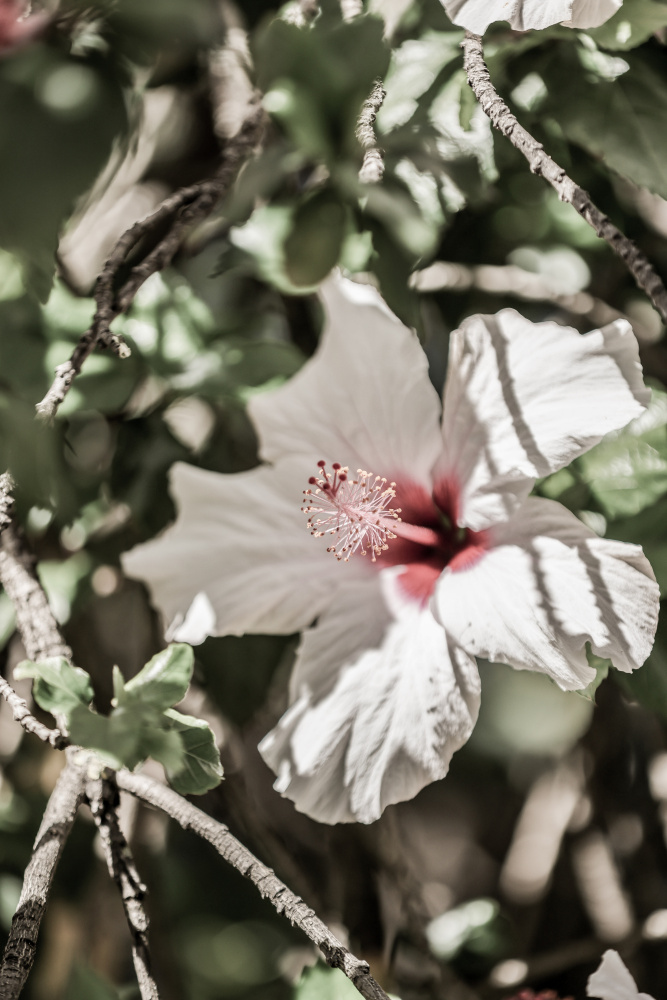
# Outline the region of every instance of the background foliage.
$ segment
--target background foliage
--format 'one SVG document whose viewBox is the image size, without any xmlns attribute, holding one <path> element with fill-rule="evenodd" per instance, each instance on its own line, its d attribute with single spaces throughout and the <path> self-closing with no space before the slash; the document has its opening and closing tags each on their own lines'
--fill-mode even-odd
<svg viewBox="0 0 667 1000">
<path fill-rule="evenodd" d="M 256 442 L 244 408 L 249 397 L 289 378 L 315 349 L 323 317 L 313 289 L 334 265 L 373 274 L 387 302 L 422 337 L 436 387 L 444 380 L 448 335 L 464 315 L 513 305 L 533 320 L 555 319 L 586 331 L 620 311 L 634 322 L 654 396 L 649 413 L 537 488 L 564 503 L 602 535 L 642 543 L 667 597 L 667 359 L 660 322 L 618 259 L 491 128 L 467 86 L 461 65 L 461 31 L 451 26 L 438 0 L 370 0 L 363 16 L 344 24 L 335 0 L 323 0 L 321 16 L 308 33 L 278 18 L 270 0 L 122 0 L 89 4 L 63 0 L 29 45 L 0 52 L 0 463 L 17 478 L 19 515 L 39 559 L 39 573 L 79 664 L 91 674 L 97 711 L 110 710 L 113 666 L 128 680 L 162 647 L 161 632 L 141 587 L 120 577 L 119 553 L 160 531 L 174 517 L 165 474 L 176 459 L 228 473 L 256 465 Z M 195 650 L 194 681 L 183 711 L 208 721 L 221 745 L 226 778 L 204 801 L 327 920 L 345 927 L 380 979 L 403 996 L 487 997 L 512 993 L 498 978 L 498 963 L 517 958 L 534 963 L 531 985 L 579 995 L 607 938 L 576 862 L 592 834 L 599 835 L 626 891 L 630 925 L 621 933 L 642 989 L 659 995 L 667 978 L 666 922 L 645 920 L 667 908 L 664 753 L 667 716 L 667 625 L 663 619 L 649 664 L 632 677 L 608 678 L 590 700 L 561 693 L 544 678 L 483 664 L 483 712 L 471 743 L 454 758 L 451 775 L 367 829 L 317 827 L 276 797 L 255 745 L 281 711 L 295 640 L 260 636 L 209 640 Z M 520 34 L 499 23 L 486 38 L 493 81 L 525 126 L 667 275 L 667 3 L 626 0 L 616 17 L 591 33 L 559 28 Z M 141 809 L 133 815 L 134 845 L 151 894 L 152 942 L 165 998 L 343 1000 L 353 991 L 342 975 L 317 967 L 306 944 L 236 874 L 156 814 Z M 264 148 L 211 220 L 191 237 L 172 269 L 147 281 L 128 315 L 115 324 L 133 350 L 126 361 L 101 351 L 88 360 L 51 429 L 36 424 L 32 410 L 91 319 L 93 281 L 114 238 L 174 188 L 209 175 L 247 95 L 240 25 L 248 29 L 254 72 L 273 123 Z M 136 995 L 121 910 L 95 848 L 92 823 L 82 822 L 67 846 L 27 997 L 99 1000 Z M 54 755 L 25 738 L 0 707 L 0 927 L 8 928 L 30 846 L 58 767 Z M 507 873 L 516 823 L 531 794 L 575 773 L 586 785 L 562 827 L 563 849 L 539 892 L 523 896 Z M 361 104 L 379 76 L 388 91 L 376 125 L 386 164 L 382 185 L 362 184 L 355 128 Z M 9 600 L 0 593 L 0 653 L 7 676 L 23 657 Z M 436 261 L 459 265 L 418 281 L 409 278 Z M 182 692 L 149 709 L 167 715 Z M 525 272 L 543 291 L 524 297 Z M 132 746 L 137 759 L 167 751 Z"/>
</svg>

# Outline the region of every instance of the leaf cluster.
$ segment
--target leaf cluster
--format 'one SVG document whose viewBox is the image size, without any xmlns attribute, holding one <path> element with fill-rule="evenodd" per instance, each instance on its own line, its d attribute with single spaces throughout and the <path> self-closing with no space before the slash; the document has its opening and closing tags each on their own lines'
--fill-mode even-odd
<svg viewBox="0 0 667 1000">
<path fill-rule="evenodd" d="M 213 733 L 205 721 L 176 711 L 173 706 L 181 701 L 187 692 L 193 672 L 194 656 L 190 645 L 176 643 L 159 652 L 127 683 L 116 666 L 113 672 L 114 696 L 109 716 L 98 714 L 92 706 L 94 694 L 91 678 L 86 671 L 72 665 L 63 657 L 50 658 L 38 662 L 24 661 L 14 670 L 17 678 L 33 678 L 33 695 L 41 708 L 64 720 L 72 741 L 78 746 L 92 750 L 104 765 L 117 769 L 124 767 L 133 769 L 150 757 L 162 764 L 172 787 L 182 794 L 201 794 L 218 785 L 222 777 L 222 768 Z"/>
</svg>

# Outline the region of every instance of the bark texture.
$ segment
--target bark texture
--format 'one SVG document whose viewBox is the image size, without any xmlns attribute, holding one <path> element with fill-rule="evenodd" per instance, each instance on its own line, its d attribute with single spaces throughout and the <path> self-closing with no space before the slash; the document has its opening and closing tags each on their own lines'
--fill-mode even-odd
<svg viewBox="0 0 667 1000">
<path fill-rule="evenodd" d="M 213 846 L 224 859 L 254 884 L 262 896 L 266 899 L 295 926 L 299 927 L 320 950 L 329 965 L 342 971 L 366 1000 L 389 1000 L 387 994 L 371 975 L 367 963 L 357 958 L 340 942 L 307 904 L 278 879 L 274 872 L 260 861 L 230 833 L 229 829 L 167 787 L 143 775 L 124 771 L 117 774 L 118 787 L 166 813 L 184 829 L 190 829 Z"/>
<path fill-rule="evenodd" d="M 44 914 L 56 867 L 85 791 L 85 772 L 70 760 L 61 774 L 47 805 L 35 842 L 31 859 L 25 871 L 22 891 L 17 909 L 14 915 L 0 970 L 0 1000 L 16 1000 L 19 996 L 34 962 L 40 925 Z"/>
</svg>

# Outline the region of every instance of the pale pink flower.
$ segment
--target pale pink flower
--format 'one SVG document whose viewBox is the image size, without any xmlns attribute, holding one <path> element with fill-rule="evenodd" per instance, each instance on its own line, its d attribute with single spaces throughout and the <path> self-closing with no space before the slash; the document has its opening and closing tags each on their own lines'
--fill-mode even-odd
<svg viewBox="0 0 667 1000">
<path fill-rule="evenodd" d="M 177 463 L 170 478 L 179 513 L 176 523 L 161 536 L 125 556 L 126 572 L 145 581 L 174 638 L 195 643 L 210 635 L 303 632 L 290 687 L 290 708 L 259 748 L 278 776 L 276 787 L 310 815 L 325 822 L 376 820 L 387 805 L 414 796 L 424 785 L 446 774 L 452 754 L 466 742 L 476 721 L 481 693 L 475 656 L 549 674 L 563 690 L 582 689 L 596 676 L 587 662 L 585 644 L 627 673 L 642 664 L 650 651 L 657 621 L 658 587 L 640 547 L 600 538 L 560 504 L 529 496 L 536 479 L 558 469 L 639 414 L 648 402 L 633 332 L 624 320 L 584 335 L 552 323 L 533 324 L 513 310 L 468 319 L 452 336 L 444 408 L 428 377 L 427 360 L 416 336 L 399 322 L 372 288 L 334 277 L 321 288 L 328 319 L 318 352 L 286 386 L 252 397 L 249 406 L 265 464 L 249 472 L 225 476 Z"/>
<path fill-rule="evenodd" d="M 508 21 L 514 30 L 542 29 L 558 23 L 573 28 L 586 29 L 600 26 L 615 14 L 621 7 L 623 0 L 441 0 L 452 22 L 478 35 L 483 35 L 489 25 L 496 21 Z"/>
<path fill-rule="evenodd" d="M 654 1000 L 647 994 L 638 992 L 635 982 L 617 952 L 612 950 L 607 950 L 604 954 L 598 970 L 590 976 L 587 985 L 587 995 L 598 1000 Z"/>
</svg>

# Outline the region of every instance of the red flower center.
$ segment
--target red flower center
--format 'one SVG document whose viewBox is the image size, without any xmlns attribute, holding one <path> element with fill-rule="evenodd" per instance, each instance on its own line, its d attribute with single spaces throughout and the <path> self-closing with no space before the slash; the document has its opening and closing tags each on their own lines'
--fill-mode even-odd
<svg viewBox="0 0 667 1000">
<path fill-rule="evenodd" d="M 402 522 L 393 529 L 398 536 L 378 558 L 378 568 L 394 565 L 406 565 L 405 570 L 398 576 L 399 583 L 406 596 L 425 605 L 432 595 L 437 579 L 446 567 L 451 571 L 464 571 L 474 565 L 489 547 L 489 531 L 474 532 L 470 529 L 457 527 L 459 489 L 451 480 L 437 482 L 431 495 L 421 486 L 397 476 L 395 488 L 395 505 L 401 509 Z M 411 538 L 400 529 L 413 525 L 425 530 L 421 542 L 417 533 Z"/>
<path fill-rule="evenodd" d="M 400 477 L 388 483 L 387 479 L 359 470 L 354 478 L 336 462 L 329 473 L 323 460 L 318 463 L 318 475 L 309 478 L 309 488 L 304 491 L 305 505 L 301 508 L 308 516 L 308 526 L 313 536 L 330 540 L 327 550 L 340 560 L 347 561 L 355 554 L 369 555 L 378 569 L 399 564 L 406 567 L 397 580 L 406 597 L 425 605 L 433 592 L 437 579 L 446 567 L 453 571 L 463 571 L 476 563 L 488 547 L 488 533 L 458 527 L 459 489 L 452 479 L 437 481 L 431 496 L 422 486 Z"/>
</svg>

